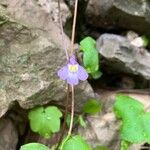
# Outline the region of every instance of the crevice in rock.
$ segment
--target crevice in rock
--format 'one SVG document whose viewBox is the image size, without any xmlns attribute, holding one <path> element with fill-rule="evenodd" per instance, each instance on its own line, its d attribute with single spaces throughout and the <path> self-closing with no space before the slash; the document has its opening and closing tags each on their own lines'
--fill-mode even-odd
<svg viewBox="0 0 150 150">
<path fill-rule="evenodd" d="M 105 72 L 103 72 L 103 74 L 101 78 L 97 80 L 89 80 L 89 82 L 93 88 L 94 90 L 99 89 L 119 90 L 126 89 L 146 89 L 150 88 L 150 83 L 149 81 L 144 79 L 139 76 L 130 75 L 128 74 L 112 73 L 109 74 Z"/>
<path fill-rule="evenodd" d="M 150 144 L 146 143 L 145 143 L 141 146 L 141 150 L 150 150 Z"/>
</svg>

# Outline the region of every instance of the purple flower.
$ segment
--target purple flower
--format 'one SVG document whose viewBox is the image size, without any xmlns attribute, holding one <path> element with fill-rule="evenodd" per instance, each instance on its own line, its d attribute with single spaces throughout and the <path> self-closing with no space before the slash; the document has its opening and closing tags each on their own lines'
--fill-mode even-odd
<svg viewBox="0 0 150 150">
<path fill-rule="evenodd" d="M 75 58 L 74 54 L 70 59 L 68 63 L 68 64 L 61 68 L 58 72 L 58 76 L 63 80 L 67 80 L 67 83 L 71 85 L 76 85 L 80 82 L 78 81 L 81 80 L 83 81 L 87 79 L 88 78 L 88 74 L 87 73 L 83 67 L 79 65 Z"/>
</svg>

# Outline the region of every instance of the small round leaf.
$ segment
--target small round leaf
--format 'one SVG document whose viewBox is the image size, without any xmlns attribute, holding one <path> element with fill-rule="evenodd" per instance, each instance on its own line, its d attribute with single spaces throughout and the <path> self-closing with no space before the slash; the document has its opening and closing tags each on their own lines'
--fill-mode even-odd
<svg viewBox="0 0 150 150">
<path fill-rule="evenodd" d="M 28 143 L 30 144 L 26 144 L 22 146 L 21 146 L 20 150 L 50 150 L 48 147 L 42 144 L 38 143 Z"/>
<path fill-rule="evenodd" d="M 62 114 L 58 108 L 54 106 L 49 106 L 45 108 L 44 107 L 40 107 L 32 109 L 29 113 L 28 117 L 30 121 L 30 126 L 33 132 L 37 132 L 38 133 L 46 138 L 49 138 L 50 137 L 52 133 L 58 132 L 60 128 L 60 118 L 62 115 Z"/>
<path fill-rule="evenodd" d="M 76 135 L 71 137 L 67 140 L 64 140 L 63 147 L 62 145 L 61 150 L 91 150 L 91 148 L 86 142 L 80 135 Z"/>
<path fill-rule="evenodd" d="M 94 115 L 99 112 L 101 111 L 101 104 L 95 99 L 91 99 L 89 100 L 84 104 L 83 108 L 83 112 L 93 115 Z"/>
</svg>

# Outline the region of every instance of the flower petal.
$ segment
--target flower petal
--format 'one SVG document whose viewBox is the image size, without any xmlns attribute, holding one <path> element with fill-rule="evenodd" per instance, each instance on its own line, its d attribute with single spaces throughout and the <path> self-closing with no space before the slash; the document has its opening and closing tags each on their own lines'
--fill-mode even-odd
<svg viewBox="0 0 150 150">
<path fill-rule="evenodd" d="M 69 64 L 73 65 L 78 64 L 76 60 L 75 55 L 72 55 L 72 56 L 69 61 Z"/>
<path fill-rule="evenodd" d="M 58 71 L 57 73 L 59 77 L 63 80 L 66 80 L 68 76 L 68 69 L 67 65 L 63 67 L 59 70 Z"/>
<path fill-rule="evenodd" d="M 87 80 L 88 76 L 88 74 L 85 69 L 81 66 L 79 64 L 78 69 L 78 78 L 83 81 L 86 80 Z"/>
<path fill-rule="evenodd" d="M 79 83 L 79 79 L 78 78 L 77 73 L 69 73 L 68 75 L 67 82 L 68 84 L 73 85 L 77 85 Z"/>
</svg>

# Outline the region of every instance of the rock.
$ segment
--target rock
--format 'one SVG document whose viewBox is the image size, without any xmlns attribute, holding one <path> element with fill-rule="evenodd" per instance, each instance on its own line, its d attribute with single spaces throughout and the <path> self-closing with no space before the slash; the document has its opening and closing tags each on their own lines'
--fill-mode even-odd
<svg viewBox="0 0 150 150">
<path fill-rule="evenodd" d="M 39 10 L 38 6 L 35 5 L 32 0 L 27 2 L 22 0 L 16 1 L 18 0 L 8 1 L 6 2 L 10 2 L 6 8 L 6 9 L 0 5 L 0 18 L 3 18 L 2 23 L 0 27 L 0 89 L 0 117 L 5 114 L 8 109 L 15 101 L 19 102 L 20 106 L 27 109 L 39 105 L 48 104 L 51 100 L 55 103 L 60 104 L 64 106 L 64 101 L 66 98 L 66 83 L 58 78 L 57 73 L 58 69 L 62 67 L 66 62 L 65 53 L 63 49 L 62 38 L 61 33 L 59 28 L 46 13 L 44 10 Z M 86 100 L 94 95 L 91 86 L 86 82 L 80 84 L 77 88 L 78 93 L 76 93 L 78 106 Z M 64 35 L 64 40 L 66 48 L 71 43 L 67 36 Z M 21 4 L 24 2 L 24 5 Z"/>
<path fill-rule="evenodd" d="M 96 147 L 98 145 L 104 145 L 108 147 L 111 147 L 111 149 L 116 150 L 115 148 L 116 146 L 118 147 L 119 145 L 119 137 L 118 133 L 119 127 L 119 121 L 118 123 L 113 113 L 106 113 L 108 114 L 99 115 L 91 117 L 87 117 L 88 125 L 86 128 L 82 128 L 80 127 L 78 131 L 88 142 L 92 147 Z M 117 143 L 117 145 L 115 144 Z"/>
<path fill-rule="evenodd" d="M 126 36 L 129 41 L 133 41 L 135 39 L 139 37 L 139 36 L 136 32 L 132 31 L 128 31 L 126 34 Z"/>
<path fill-rule="evenodd" d="M 101 56 L 103 56 L 106 60 L 105 65 L 107 65 L 107 70 L 119 73 L 122 72 L 122 73 L 126 73 L 134 75 L 138 75 L 142 77 L 147 80 L 150 80 L 150 53 L 145 49 L 141 49 L 134 46 L 130 44 L 129 40 L 128 40 L 124 37 L 118 35 L 110 34 L 102 34 L 97 41 L 97 48 Z"/>
<path fill-rule="evenodd" d="M 134 0 L 128 0 L 124 1 L 120 0 L 89 0 L 88 6 L 86 12 L 87 21 L 94 26 L 99 27 L 101 27 L 107 29 L 115 29 L 122 28 L 131 30 L 131 29 L 141 33 L 148 34 L 150 35 L 150 29 L 149 31 L 150 21 L 150 8 L 149 1 L 147 0 L 140 1 Z"/>
<path fill-rule="evenodd" d="M 72 12 L 73 12 L 75 5 L 75 0 L 65 0 L 66 4 L 67 4 Z M 79 10 L 84 7 L 87 6 L 88 0 L 79 0 L 78 3 L 78 5 L 81 7 L 78 7 L 78 11 Z M 82 4 L 82 5 L 81 6 L 81 4 Z M 71 10 L 71 9 L 72 9 L 73 10 Z M 83 12 L 82 11 L 82 13 L 83 13 Z"/>
<path fill-rule="evenodd" d="M 17 131 L 15 127 L 10 119 L 1 119 L 0 122 L 0 137 L 1 135 L 0 140 L 0 150 L 16 150 L 18 141 L 18 136 Z"/>
<path fill-rule="evenodd" d="M 111 149 L 116 150 L 118 150 L 119 144 L 120 146 L 119 131 L 120 123 L 116 118 L 113 112 L 113 105 L 115 100 L 115 96 L 116 92 L 109 91 L 103 90 L 98 90 L 100 91 L 96 91 L 98 97 L 99 94 L 99 98 L 98 98 L 102 104 L 102 112 L 101 112 L 95 116 L 87 116 L 86 121 L 87 119 L 87 126 L 86 128 L 80 127 L 78 129 L 78 133 L 84 137 L 87 141 L 93 148 L 97 146 L 98 145 L 102 145 L 106 146 Z"/>
<path fill-rule="evenodd" d="M 75 2 L 75 0 L 65 0 L 67 4 L 70 8 L 74 8 Z"/>
<path fill-rule="evenodd" d="M 58 15 L 59 17 L 58 4 L 58 0 L 38 0 L 37 2 L 39 6 L 49 14 L 52 18 L 52 19 L 55 23 L 59 23 L 59 19 Z M 67 19 L 71 17 L 71 13 L 68 8 L 66 4 L 65 5 L 64 0 L 60 0 L 61 14 L 63 25 L 65 25 Z"/>
<path fill-rule="evenodd" d="M 32 0 L 27 0 L 29 1 L 21 0 L 1 0 L 0 3 L 0 5 L 4 6 L 11 15 L 17 19 L 22 21 L 22 23 L 25 23 L 31 26 L 33 25 L 36 26 L 46 28 L 48 23 L 49 25 L 52 21 L 58 24 L 59 20 L 58 16 L 58 1 L 56 0 L 36 0 L 38 1 Z M 64 0 L 61 0 L 61 4 L 60 2 L 61 8 L 61 13 L 63 24 L 65 24 L 67 19 L 71 17 L 71 12 L 70 12 L 68 7 L 67 6 L 64 2 Z M 28 19 L 28 23 L 27 21 Z"/>
<path fill-rule="evenodd" d="M 144 147 L 140 144 L 134 144 L 130 146 L 129 149 L 130 150 L 141 150 L 142 147 Z M 148 148 L 149 148 L 149 147 L 148 146 Z"/>
<path fill-rule="evenodd" d="M 134 89 L 135 88 L 135 84 L 134 80 L 130 77 L 124 76 L 122 76 L 121 80 L 117 83 L 117 87 L 118 87 L 122 89 Z"/>
</svg>

